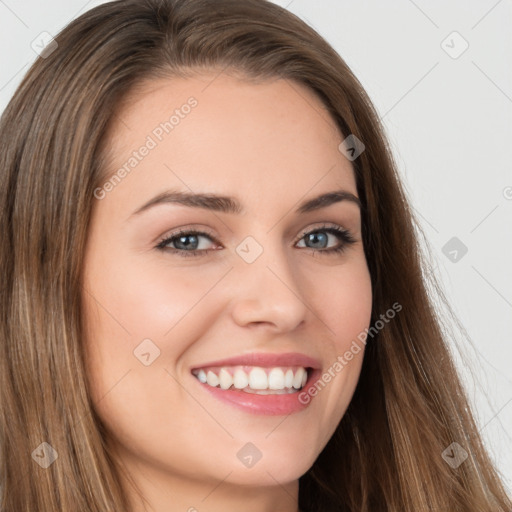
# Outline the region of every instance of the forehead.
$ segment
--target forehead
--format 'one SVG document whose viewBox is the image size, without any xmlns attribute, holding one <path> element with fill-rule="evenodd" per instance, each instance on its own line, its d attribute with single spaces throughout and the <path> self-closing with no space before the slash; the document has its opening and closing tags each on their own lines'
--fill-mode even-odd
<svg viewBox="0 0 512 512">
<path fill-rule="evenodd" d="M 349 161 L 340 153 L 338 146 L 344 137 L 319 98 L 306 86 L 284 79 L 267 80 L 256 83 L 223 74 L 214 73 L 185 78 L 163 78 L 147 81 L 127 96 L 115 114 L 108 138 L 108 175 L 124 168 L 123 177 L 109 196 L 127 199 L 145 197 L 168 188 L 237 195 L 241 200 L 264 196 L 281 203 L 288 194 L 294 203 L 310 191 L 321 192 L 340 186 L 356 194 L 354 175 Z"/>
</svg>

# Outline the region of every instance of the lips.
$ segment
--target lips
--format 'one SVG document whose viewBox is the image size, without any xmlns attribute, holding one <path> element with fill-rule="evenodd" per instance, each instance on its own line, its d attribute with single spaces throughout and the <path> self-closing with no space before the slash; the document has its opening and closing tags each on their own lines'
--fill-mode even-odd
<svg viewBox="0 0 512 512">
<path fill-rule="evenodd" d="M 302 410 L 309 404 L 302 404 L 298 399 L 299 392 L 308 382 L 310 383 L 319 375 L 320 363 L 315 359 L 299 353 L 271 354 L 254 353 L 236 357 L 210 362 L 192 368 L 191 372 L 201 387 L 218 399 L 251 413 L 262 414 L 288 414 Z"/>
</svg>

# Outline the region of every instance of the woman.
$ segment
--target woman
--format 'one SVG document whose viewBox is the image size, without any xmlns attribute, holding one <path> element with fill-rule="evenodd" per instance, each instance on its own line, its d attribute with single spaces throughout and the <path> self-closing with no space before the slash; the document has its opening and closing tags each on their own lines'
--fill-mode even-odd
<svg viewBox="0 0 512 512">
<path fill-rule="evenodd" d="M 26 76 L 2 117 L 0 127 L 2 267 L 2 511 L 278 510 L 283 511 L 507 511 L 512 505 L 482 443 L 430 298 L 411 213 L 375 111 L 360 84 L 334 50 L 315 32 L 290 13 L 264 0 L 130 0 L 107 3 L 86 13 L 63 30 Z"/>
</svg>

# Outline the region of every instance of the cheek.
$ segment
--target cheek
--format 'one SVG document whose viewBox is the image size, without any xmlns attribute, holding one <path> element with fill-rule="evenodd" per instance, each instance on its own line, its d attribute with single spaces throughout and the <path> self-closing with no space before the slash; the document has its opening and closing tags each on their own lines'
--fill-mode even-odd
<svg viewBox="0 0 512 512">
<path fill-rule="evenodd" d="M 320 312 L 330 344 L 325 350 L 324 366 L 319 381 L 305 391 L 304 399 L 313 401 L 311 409 L 322 426 L 319 445 L 325 445 L 341 420 L 351 400 L 359 379 L 364 353 L 365 345 L 363 335 L 370 326 L 372 307 L 372 292 L 370 275 L 365 260 L 361 258 L 352 262 L 341 270 L 330 269 L 331 275 L 330 280 L 321 274 L 316 276 L 316 294 L 315 311 Z"/>
<path fill-rule="evenodd" d="M 104 265 L 92 264 L 86 284 L 92 309 L 97 309 L 99 320 L 96 324 L 97 338 L 121 342 L 118 348 L 123 351 L 127 349 L 127 343 L 133 350 L 142 340 L 149 338 L 159 345 L 172 338 L 176 353 L 183 347 L 179 343 L 179 339 L 187 339 L 176 335 L 183 323 L 190 325 L 189 317 L 201 308 L 199 304 L 210 288 L 217 282 L 224 272 L 224 267 L 205 271 L 199 267 L 186 269 L 162 265 L 161 261 L 157 264 L 142 262 L 135 258 L 126 258 Z"/>
<path fill-rule="evenodd" d="M 342 351 L 369 325 L 372 309 L 372 292 L 370 275 L 364 257 L 358 257 L 339 269 L 325 269 L 321 273 L 317 272 L 311 286 L 314 290 L 314 295 L 317 299 L 314 305 L 316 311 L 321 313 L 321 318 L 338 354 Z"/>
</svg>

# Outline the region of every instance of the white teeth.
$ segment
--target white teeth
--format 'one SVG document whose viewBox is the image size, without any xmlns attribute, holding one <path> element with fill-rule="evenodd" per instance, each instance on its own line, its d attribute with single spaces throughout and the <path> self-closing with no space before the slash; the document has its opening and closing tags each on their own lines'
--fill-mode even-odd
<svg viewBox="0 0 512 512">
<path fill-rule="evenodd" d="M 221 389 L 227 389 L 231 387 L 233 383 L 233 379 L 229 372 L 225 369 L 223 367 L 220 371 L 219 376 L 219 380 Z"/>
<path fill-rule="evenodd" d="M 206 373 L 205 374 L 204 370 L 199 370 L 198 374 L 197 375 L 198 380 L 202 383 L 206 383 L 207 382 Z"/>
<path fill-rule="evenodd" d="M 252 389 L 259 390 L 263 390 L 268 388 L 268 380 L 266 372 L 261 368 L 256 367 L 251 370 L 249 377 L 249 385 Z"/>
<path fill-rule="evenodd" d="M 280 368 L 273 368 L 270 372 L 268 376 L 268 388 L 274 390 L 280 390 L 284 389 L 284 371 Z"/>
<path fill-rule="evenodd" d="M 293 379 L 294 375 L 292 370 L 290 369 L 289 369 L 286 371 L 284 384 L 286 388 L 292 388 L 293 384 Z"/>
<path fill-rule="evenodd" d="M 216 387 L 219 383 L 219 379 L 217 375 L 211 371 L 208 371 L 207 376 L 207 384 L 213 387 Z"/>
<path fill-rule="evenodd" d="M 293 387 L 296 389 L 300 389 L 302 385 L 302 381 L 305 371 L 303 368 L 299 368 L 295 374 L 293 381 Z"/>
<path fill-rule="evenodd" d="M 305 386 L 308 378 L 307 370 L 303 367 L 285 368 L 278 367 L 272 368 L 253 367 L 248 371 L 247 367 L 236 366 L 238 367 L 229 367 L 215 368 L 211 370 L 206 369 L 202 369 L 192 372 L 201 383 L 214 387 L 219 387 L 224 390 L 233 389 L 242 390 L 248 392 L 263 394 L 280 394 L 293 393 Z"/>
<path fill-rule="evenodd" d="M 239 369 L 237 369 L 234 374 L 233 380 L 233 384 L 236 389 L 242 389 L 246 388 L 249 384 L 249 380 L 247 375 L 243 370 Z"/>
</svg>

